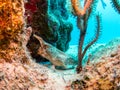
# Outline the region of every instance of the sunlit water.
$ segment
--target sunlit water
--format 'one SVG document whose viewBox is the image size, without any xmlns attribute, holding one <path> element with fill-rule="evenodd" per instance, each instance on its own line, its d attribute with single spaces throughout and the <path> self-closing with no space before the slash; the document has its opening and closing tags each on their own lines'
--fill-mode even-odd
<svg viewBox="0 0 120 90">
<path fill-rule="evenodd" d="M 97 8 L 97 13 L 98 11 L 100 15 L 101 13 L 102 20 L 101 22 L 102 28 L 101 32 L 102 31 L 98 41 L 96 42 L 99 43 L 106 43 L 113 39 L 117 37 L 120 37 L 120 16 L 114 9 L 110 3 L 110 0 L 104 0 L 104 1 L 107 5 L 105 9 L 103 8 L 101 3 L 100 0 L 99 1 Z M 86 41 L 84 42 L 89 42 L 90 40 L 94 35 L 95 28 L 96 26 L 95 27 L 96 23 L 94 17 L 91 17 L 89 20 L 88 26 L 88 30 L 86 38 Z M 76 45 L 78 44 L 79 36 L 79 29 L 77 29 L 76 23 L 76 19 L 72 17 L 71 16 L 70 20 L 74 21 L 73 24 L 74 25 L 73 28 L 74 28 L 71 35 L 72 38 L 71 39 L 70 45 Z"/>
</svg>

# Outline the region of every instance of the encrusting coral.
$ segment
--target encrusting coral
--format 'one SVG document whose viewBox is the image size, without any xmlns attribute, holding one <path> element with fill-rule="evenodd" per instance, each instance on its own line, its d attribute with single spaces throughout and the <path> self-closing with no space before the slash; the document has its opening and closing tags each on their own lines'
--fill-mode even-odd
<svg viewBox="0 0 120 90">
<path fill-rule="evenodd" d="M 79 73 L 82 69 L 82 60 L 86 53 L 86 52 L 90 46 L 94 44 L 97 40 L 99 36 L 100 32 L 100 16 L 98 15 L 96 15 L 97 25 L 96 30 L 97 28 L 95 38 L 89 43 L 88 44 L 83 50 L 83 48 L 85 37 L 87 30 L 88 19 L 89 19 L 91 12 L 92 14 L 92 9 L 95 7 L 92 7 L 93 5 L 96 6 L 93 4 L 97 2 L 94 0 L 85 0 L 84 6 L 83 10 L 81 4 L 80 5 L 78 0 L 71 0 L 73 9 L 74 11 L 74 15 L 77 16 L 77 27 L 79 28 L 80 32 L 79 46 L 78 49 L 78 58 L 79 62 L 78 60 L 77 72 Z"/>
<path fill-rule="evenodd" d="M 77 80 L 73 81 L 71 85 L 73 89 L 74 90 L 120 90 L 120 70 L 119 72 L 120 68 L 120 46 L 117 46 L 117 51 L 113 52 L 115 53 L 113 57 L 113 54 L 109 55 L 111 56 L 106 57 L 102 56 L 105 58 L 98 61 L 100 62 L 94 63 L 90 63 L 83 68 L 83 72 L 82 70 L 81 73 L 77 75 Z"/>
<path fill-rule="evenodd" d="M 24 26 L 25 24 L 23 16 L 24 16 L 24 4 L 23 0 L 11 0 L 13 1 L 9 0 L 4 0 L 0 1 L 0 58 L 4 59 L 8 62 L 13 62 L 15 59 L 15 61 L 19 59 L 18 63 L 19 62 L 21 62 L 25 63 L 29 62 L 28 59 L 30 57 L 27 57 L 25 48 L 23 46 L 24 38 L 22 36 L 24 32 L 25 27 Z"/>
<path fill-rule="evenodd" d="M 23 11 L 23 6 L 21 6 L 21 3 L 24 3 L 21 1 L 15 1 L 7 0 L 9 1 L 3 0 L 0 2 L 0 38 L 1 36 L 0 40 L 7 39 L 5 40 L 9 39 L 13 38 L 11 39 L 17 38 L 15 37 L 19 34 L 17 33 L 20 33 L 22 28 L 23 28 L 24 23 L 23 18 L 23 13 L 24 9 Z"/>
</svg>

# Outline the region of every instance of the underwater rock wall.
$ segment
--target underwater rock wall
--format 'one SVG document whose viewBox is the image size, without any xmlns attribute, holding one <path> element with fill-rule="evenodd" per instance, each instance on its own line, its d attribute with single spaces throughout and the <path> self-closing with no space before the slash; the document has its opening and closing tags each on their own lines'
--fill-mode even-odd
<svg viewBox="0 0 120 90">
<path fill-rule="evenodd" d="M 41 37 L 47 42 L 51 44 L 57 48 L 63 51 L 65 51 L 67 50 L 69 46 L 69 42 L 71 38 L 71 35 L 70 35 L 73 28 L 72 24 L 68 21 L 67 21 L 69 16 L 68 11 L 66 7 L 67 2 L 62 0 L 35 0 L 34 3 L 30 0 L 27 4 L 26 2 L 26 12 L 28 16 L 29 16 L 27 22 L 28 20 L 28 26 L 32 26 L 33 32 Z M 38 56 L 37 53 L 38 48 L 40 45 L 39 43 L 32 35 L 31 38 L 27 46 L 30 50 L 33 57 L 36 58 L 40 58 L 39 54 Z M 34 8 L 31 8 L 32 7 Z"/>
</svg>

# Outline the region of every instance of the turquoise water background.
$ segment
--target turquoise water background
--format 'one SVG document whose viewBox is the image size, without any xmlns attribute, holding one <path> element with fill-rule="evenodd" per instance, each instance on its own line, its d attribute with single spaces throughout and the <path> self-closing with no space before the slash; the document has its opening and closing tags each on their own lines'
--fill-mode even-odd
<svg viewBox="0 0 120 90">
<path fill-rule="evenodd" d="M 104 0 L 104 1 L 107 5 L 105 9 L 103 9 L 102 5 L 100 0 L 99 1 L 97 5 L 97 10 L 101 15 L 102 18 L 100 19 L 102 20 L 101 24 L 102 28 L 101 31 L 102 31 L 98 41 L 96 42 L 99 43 L 106 43 L 113 39 L 117 37 L 120 37 L 120 16 L 114 9 L 110 3 L 110 0 Z M 74 28 L 72 32 L 71 37 L 70 45 L 76 45 L 78 44 L 79 36 L 79 32 L 80 34 L 79 30 L 76 25 L 76 18 L 71 16 L 70 18 L 70 22 L 71 20 L 73 24 L 73 28 Z M 86 42 L 85 40 L 86 43 L 90 41 L 90 39 L 94 36 L 96 24 L 94 17 L 91 17 L 89 20 L 88 26 L 88 30 L 86 38 Z"/>
</svg>

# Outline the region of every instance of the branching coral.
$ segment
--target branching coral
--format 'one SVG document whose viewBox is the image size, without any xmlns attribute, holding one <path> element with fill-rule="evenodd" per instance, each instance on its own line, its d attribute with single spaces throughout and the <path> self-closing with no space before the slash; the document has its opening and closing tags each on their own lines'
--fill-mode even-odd
<svg viewBox="0 0 120 90">
<path fill-rule="evenodd" d="M 94 0 L 86 0 L 85 3 L 83 10 L 80 2 L 79 4 L 79 0 L 71 0 L 72 6 L 76 15 L 78 16 L 82 16 L 85 15 L 85 14 L 87 10 L 91 5 L 93 1 Z"/>
<path fill-rule="evenodd" d="M 120 13 L 120 1 L 118 0 L 112 0 L 111 2 L 115 10 L 118 11 L 119 15 Z"/>
<path fill-rule="evenodd" d="M 86 33 L 87 32 L 87 28 L 88 20 L 92 11 L 93 7 L 92 6 L 95 2 L 95 0 L 94 1 L 90 0 L 85 0 L 84 7 L 84 9 L 81 8 L 81 4 L 79 7 L 78 2 L 78 0 L 71 0 L 73 9 L 75 13 L 75 14 L 77 17 L 77 26 L 80 30 L 80 38 L 79 43 L 78 58 L 79 60 L 77 68 L 77 72 L 79 73 L 82 69 L 82 61 L 84 57 L 86 52 L 90 46 L 94 44 L 98 39 L 100 30 L 100 20 L 99 15 L 96 15 L 97 25 L 97 29 L 95 37 L 84 49 L 83 51 L 83 47 Z"/>
</svg>

